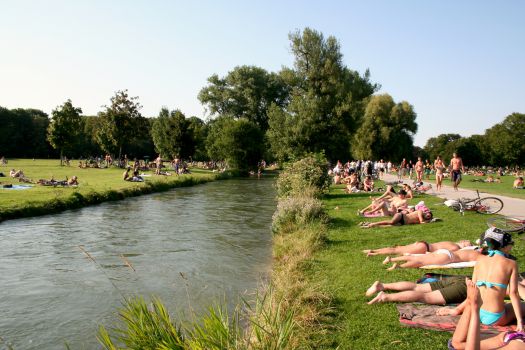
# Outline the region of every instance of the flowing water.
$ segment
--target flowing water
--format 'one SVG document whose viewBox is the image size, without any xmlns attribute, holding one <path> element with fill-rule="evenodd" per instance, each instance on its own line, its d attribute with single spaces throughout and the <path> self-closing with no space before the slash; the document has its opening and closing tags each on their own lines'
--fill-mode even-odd
<svg viewBox="0 0 525 350">
<path fill-rule="evenodd" d="M 123 298 L 134 295 L 159 296 L 175 317 L 190 317 L 191 309 L 198 314 L 217 301 L 237 302 L 239 297 L 253 292 L 268 273 L 271 262 L 271 217 L 276 205 L 272 179 L 263 178 L 221 181 L 113 202 L 43 217 L 8 221 L 0 224 L 1 239 L 0 250 L 0 349 L 6 348 L 9 343 L 16 349 L 64 349 L 66 342 L 73 349 L 100 349 L 95 337 L 99 324 L 112 325 L 116 321 L 116 309 L 121 306 Z"/>
</svg>

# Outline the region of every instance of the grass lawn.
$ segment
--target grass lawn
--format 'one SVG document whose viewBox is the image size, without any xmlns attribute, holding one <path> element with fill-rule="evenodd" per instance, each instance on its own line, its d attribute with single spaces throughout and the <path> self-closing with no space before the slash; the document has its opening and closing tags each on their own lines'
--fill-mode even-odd
<svg viewBox="0 0 525 350">
<path fill-rule="evenodd" d="M 482 180 L 488 177 L 484 177 L 468 175 L 462 175 L 462 181 L 458 187 L 473 190 L 478 190 L 484 193 L 497 194 L 510 197 L 525 199 L 525 190 L 512 188 L 515 177 L 510 175 L 500 177 L 501 183 L 486 183 L 472 180 Z M 447 186 L 454 186 L 450 179 L 444 179 L 443 184 Z M 432 184 L 435 189 L 435 176 L 431 175 L 429 180 L 424 180 L 432 183 Z"/>
<path fill-rule="evenodd" d="M 409 349 L 446 349 L 446 340 L 452 336 L 448 333 L 403 327 L 399 322 L 395 304 L 384 304 L 366 305 L 370 298 L 365 297 L 366 290 L 374 281 L 391 282 L 405 280 L 414 281 L 430 270 L 412 269 L 399 269 L 389 272 L 382 263 L 384 256 L 367 257 L 361 251 L 365 249 L 412 243 L 419 240 L 434 242 L 446 240 L 455 241 L 462 239 L 476 240 L 487 227 L 485 222 L 490 216 L 467 212 L 464 216 L 442 205 L 440 199 L 430 196 L 420 196 L 412 199 L 412 205 L 423 199 L 435 216 L 444 220 L 430 224 L 362 229 L 357 224 L 365 219 L 356 215 L 356 211 L 370 203 L 368 194 L 360 193 L 348 195 L 343 192 L 340 186 L 334 186 L 323 200 L 331 220 L 328 235 L 328 243 L 316 253 L 307 268 L 307 275 L 313 282 L 318 284 L 333 296 L 336 317 L 331 320 L 332 331 L 325 335 L 318 335 L 319 348 L 328 349 Z M 522 262 L 525 257 L 523 240 L 518 238 L 512 253 Z M 472 268 L 459 270 L 436 270 L 436 272 L 455 274 L 471 274 Z M 379 217 L 372 221 L 380 221 Z"/>
<path fill-rule="evenodd" d="M 10 178 L 9 173 L 11 168 L 22 169 L 26 177 L 35 182 L 39 179 L 47 179 L 64 180 L 66 176 L 70 179 L 74 174 L 78 177 L 79 187 L 58 187 L 35 185 L 30 189 L 20 190 L 6 189 L 0 188 L 0 213 L 6 211 L 49 202 L 56 199 L 65 199 L 77 192 L 83 195 L 106 192 L 111 190 L 117 191 L 129 188 L 143 187 L 149 182 L 162 182 L 175 183 L 189 177 L 200 178 L 210 178 L 216 176 L 211 171 L 192 169 L 192 174 L 188 175 L 156 176 L 146 177 L 144 183 L 131 182 L 123 181 L 122 176 L 124 170 L 116 167 L 104 169 L 90 168 L 83 169 L 76 167 L 77 161 L 71 161 L 72 166 L 60 166 L 59 160 L 55 159 L 50 160 L 10 159 L 7 165 L 0 166 L 0 171 L 7 177 L 0 177 L 0 184 L 20 184 L 18 179 Z M 145 173 L 154 174 L 150 171 Z"/>
</svg>

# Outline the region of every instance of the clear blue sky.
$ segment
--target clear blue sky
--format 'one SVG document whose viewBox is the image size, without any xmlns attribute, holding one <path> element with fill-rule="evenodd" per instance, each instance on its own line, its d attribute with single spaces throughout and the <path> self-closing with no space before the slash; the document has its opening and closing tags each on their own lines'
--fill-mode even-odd
<svg viewBox="0 0 525 350">
<path fill-rule="evenodd" d="M 480 134 L 512 112 L 525 113 L 525 1 L 388 0 L 376 1 L 248 1 L 244 0 L 174 1 L 53 0 L 43 1 L 0 1 L 0 106 L 11 108 L 39 108 L 48 113 L 69 98 L 88 115 L 95 115 L 117 90 L 128 89 L 131 95 L 140 97 L 144 116 L 156 116 L 162 106 L 180 110 L 188 116 L 195 115 L 204 119 L 206 115 L 196 96 L 209 76 L 217 72 L 221 77 L 238 65 L 256 65 L 272 72 L 293 64 L 288 38 L 290 32 L 308 27 L 338 38 L 346 66 L 362 73 L 369 67 L 373 81 L 382 84 L 381 93 L 391 94 L 396 101 L 406 100 L 413 105 L 418 115 L 419 130 L 415 137 L 415 145 L 423 146 L 428 138 L 443 133 Z"/>
</svg>

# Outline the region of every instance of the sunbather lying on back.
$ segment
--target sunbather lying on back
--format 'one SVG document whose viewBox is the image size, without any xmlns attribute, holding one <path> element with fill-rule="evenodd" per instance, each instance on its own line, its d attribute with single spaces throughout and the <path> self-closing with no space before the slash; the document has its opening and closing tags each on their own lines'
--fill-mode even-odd
<svg viewBox="0 0 525 350">
<path fill-rule="evenodd" d="M 439 249 L 432 253 L 421 255 L 410 255 L 394 257 L 387 256 L 387 257 L 383 262 L 385 265 L 391 262 L 395 263 L 387 270 L 393 270 L 397 268 L 417 268 L 428 265 L 444 265 L 452 263 L 475 261 L 483 255 L 480 249 L 451 251 L 446 249 Z M 397 262 L 405 261 L 399 266 Z"/>
<path fill-rule="evenodd" d="M 406 192 L 400 189 L 399 194 L 395 195 L 390 199 L 384 198 L 380 200 L 373 200 L 372 204 L 361 211 L 358 211 L 360 215 L 368 214 L 372 214 L 377 212 L 381 212 L 385 216 L 392 216 L 400 210 L 406 209 L 407 205 Z"/>
<path fill-rule="evenodd" d="M 468 240 L 463 240 L 456 243 L 456 242 L 445 241 L 433 243 L 428 243 L 425 241 L 419 241 L 409 245 L 389 247 L 362 251 L 368 255 L 366 256 L 383 255 L 392 255 L 415 254 L 423 254 L 436 251 L 440 249 L 446 249 L 450 251 L 456 251 L 466 247 L 472 246 L 472 243 Z"/>
<path fill-rule="evenodd" d="M 397 226 L 415 224 L 422 224 L 426 223 L 431 222 L 433 216 L 431 211 L 415 210 L 416 211 L 406 213 L 402 212 L 394 214 L 391 220 L 388 220 L 376 222 L 364 222 L 359 225 L 363 228 L 369 228 L 379 226 Z"/>
</svg>

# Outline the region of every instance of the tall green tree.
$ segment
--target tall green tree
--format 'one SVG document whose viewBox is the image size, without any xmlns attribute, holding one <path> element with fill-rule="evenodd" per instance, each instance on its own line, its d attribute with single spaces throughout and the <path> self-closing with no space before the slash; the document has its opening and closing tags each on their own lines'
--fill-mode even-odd
<svg viewBox="0 0 525 350">
<path fill-rule="evenodd" d="M 208 159 L 205 142 L 206 142 L 206 138 L 208 133 L 208 127 L 206 123 L 201 119 L 197 117 L 193 116 L 188 119 L 189 123 L 188 127 L 191 132 L 193 136 L 195 147 L 195 151 L 192 156 L 194 160 L 200 160 L 200 161 Z"/>
<path fill-rule="evenodd" d="M 230 168 L 237 169 L 243 172 L 257 169 L 257 164 L 262 158 L 264 147 L 264 136 L 260 128 L 253 122 L 243 118 L 236 120 L 228 116 L 224 116 L 213 120 L 210 124 L 210 130 L 207 137 L 206 144 L 210 158 L 218 160 L 225 160 Z"/>
<path fill-rule="evenodd" d="M 493 156 L 490 162 L 494 165 L 521 165 L 525 164 L 525 146 L 523 142 L 525 138 L 525 114 L 517 113 L 512 113 L 501 122 L 486 130 L 485 134 L 487 143 Z"/>
<path fill-rule="evenodd" d="M 425 152 L 429 155 L 430 159 L 434 160 L 439 154 L 444 161 L 450 159 L 456 147 L 454 143 L 462 138 L 462 136 L 458 134 L 449 133 L 447 134 L 441 134 L 435 137 L 429 138 L 423 148 Z"/>
<path fill-rule="evenodd" d="M 73 146 L 77 141 L 82 129 L 82 119 L 81 117 L 82 109 L 78 107 L 74 107 L 70 99 L 68 99 L 63 105 L 59 106 L 52 111 L 51 121 L 48 127 L 48 140 L 51 145 L 60 152 L 60 164 L 62 166 L 64 150 L 71 150 Z"/>
<path fill-rule="evenodd" d="M 193 156 L 195 149 L 195 145 L 193 131 L 190 127 L 190 122 L 181 111 L 175 110 L 170 112 L 167 108 L 162 108 L 158 116 L 153 123 L 151 132 L 155 146 L 157 152 L 165 156 L 187 158 Z"/>
<path fill-rule="evenodd" d="M 395 103 L 391 96 L 387 94 L 372 96 L 367 105 L 361 125 L 353 137 L 354 145 L 353 153 L 356 158 L 363 159 L 388 159 L 397 161 L 412 154 L 413 150 L 413 136 L 417 130 L 416 115 L 411 105 L 407 102 Z"/>
<path fill-rule="evenodd" d="M 206 105 L 212 116 L 221 115 L 228 115 L 237 119 L 242 118 L 248 119 L 256 124 L 265 132 L 268 127 L 268 120 L 267 111 L 270 105 L 273 103 L 279 106 L 283 106 L 288 96 L 288 87 L 283 81 L 279 74 L 269 73 L 265 70 L 261 68 L 253 66 L 240 66 L 235 68 L 222 78 L 215 74 L 208 78 L 208 85 L 201 90 L 198 97 L 202 104 Z"/>
<path fill-rule="evenodd" d="M 111 99 L 111 106 L 104 106 L 105 110 L 99 113 L 100 122 L 96 137 L 97 141 L 103 150 L 113 154 L 118 151 L 118 159 L 122 157 L 123 146 L 131 144 L 135 137 L 140 131 L 141 123 L 143 118 L 140 112 L 142 107 L 138 101 L 138 97 L 130 97 L 127 90 L 117 91 Z"/>
<path fill-rule="evenodd" d="M 282 108 L 275 105 L 268 111 L 269 121 L 268 137 L 273 152 L 279 155 L 280 160 L 296 158 L 311 152 L 324 152 L 330 161 L 350 156 L 351 142 L 350 136 L 355 130 L 364 110 L 364 100 L 378 89 L 378 85 L 370 83 L 368 70 L 363 77 L 358 73 L 347 68 L 343 63 L 338 41 L 332 35 L 325 40 L 324 35 L 307 27 L 302 33 L 298 31 L 289 35 L 291 50 L 295 57 L 294 69 L 284 69 L 280 74 L 285 82 L 292 84 L 288 103 Z"/>
</svg>

